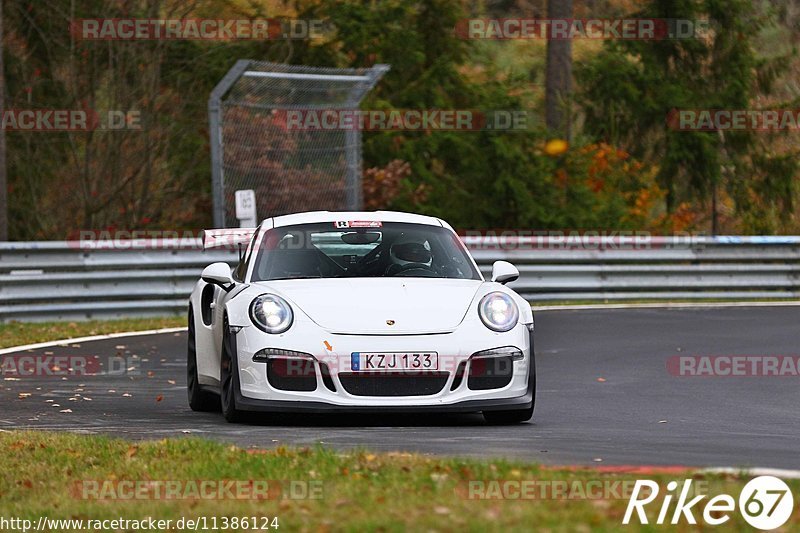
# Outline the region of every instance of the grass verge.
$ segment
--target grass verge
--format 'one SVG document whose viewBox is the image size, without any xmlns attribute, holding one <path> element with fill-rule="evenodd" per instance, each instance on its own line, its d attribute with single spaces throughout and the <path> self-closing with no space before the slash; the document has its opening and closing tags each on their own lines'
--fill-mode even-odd
<svg viewBox="0 0 800 533">
<path fill-rule="evenodd" d="M 187 325 L 185 317 L 163 317 L 161 318 L 146 318 L 65 322 L 54 322 L 30 323 L 14 322 L 0 325 L 0 348 L 50 341 L 103 334 L 175 327 Z"/>
<path fill-rule="evenodd" d="M 205 440 L 190 438 L 135 443 L 97 436 L 42 432 L 0 431 L 0 448 L 7 451 L 0 467 L 0 517 L 16 517 L 38 522 L 40 516 L 56 519 L 108 520 L 119 519 L 139 520 L 149 517 L 160 520 L 200 519 L 221 524 L 236 517 L 251 517 L 259 527 L 229 527 L 229 531 L 258 530 L 278 518 L 279 531 L 318 530 L 372 531 L 439 530 L 499 531 L 564 530 L 574 531 L 619 530 L 628 496 L 616 496 L 612 487 L 632 487 L 633 479 L 655 479 L 665 493 L 667 482 L 692 477 L 710 495 L 725 493 L 737 498 L 746 478 L 678 472 L 668 475 L 605 473 L 599 471 L 545 468 L 531 463 L 429 457 L 404 453 L 338 452 L 323 448 L 248 450 Z M 205 481 L 271 481 L 268 499 L 138 498 L 118 500 L 126 491 L 126 481 L 146 488 L 149 495 L 166 494 L 167 488 L 158 489 L 158 482 L 182 482 L 179 495 L 194 483 Z M 469 482 L 480 482 L 490 494 L 491 481 L 534 482 L 551 489 L 534 499 L 467 499 Z M 748 528 L 736 510 L 726 524 L 714 529 L 722 531 Z M 647 508 L 651 522 L 657 517 L 662 496 Z M 561 498 L 551 497 L 558 481 L 568 490 Z M 608 498 L 585 497 L 595 493 L 599 482 Z M 701 524 L 704 500 L 693 512 Z M 796 512 L 786 527 L 797 526 L 800 518 Z M 68 525 L 61 524 L 57 531 L 72 531 Z M 791 481 L 795 495 L 800 486 Z M 635 531 L 643 526 L 627 526 Z"/>
</svg>

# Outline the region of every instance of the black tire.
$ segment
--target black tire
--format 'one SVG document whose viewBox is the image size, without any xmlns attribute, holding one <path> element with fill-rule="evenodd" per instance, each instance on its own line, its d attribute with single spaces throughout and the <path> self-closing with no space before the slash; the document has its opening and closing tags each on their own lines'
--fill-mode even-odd
<svg viewBox="0 0 800 533">
<path fill-rule="evenodd" d="M 223 415 L 228 422 L 235 423 L 241 421 L 243 417 L 243 413 L 236 408 L 235 398 L 235 394 L 239 389 L 239 382 L 238 369 L 236 363 L 235 350 L 228 325 L 227 317 L 224 318 L 223 325 L 223 336 L 220 363 L 221 367 L 220 372 L 220 404 Z"/>
<path fill-rule="evenodd" d="M 208 412 L 217 410 L 219 406 L 219 400 L 213 393 L 203 390 L 199 384 L 197 368 L 196 335 L 193 311 L 190 306 L 188 317 L 187 365 L 187 381 L 188 399 L 190 407 L 193 411 L 200 412 Z"/>
<path fill-rule="evenodd" d="M 531 406 L 527 409 L 488 411 L 483 412 L 484 419 L 488 424 L 495 425 L 509 425 L 521 423 L 529 421 L 532 417 L 534 413 L 536 392 L 536 382 L 535 359 L 532 352 L 531 370 L 529 379 L 532 380 L 532 389 L 533 393 Z"/>
</svg>

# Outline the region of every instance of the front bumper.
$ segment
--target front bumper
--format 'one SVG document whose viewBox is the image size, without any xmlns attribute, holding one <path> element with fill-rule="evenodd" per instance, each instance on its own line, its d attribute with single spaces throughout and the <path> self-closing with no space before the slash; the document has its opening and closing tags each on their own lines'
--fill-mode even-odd
<svg viewBox="0 0 800 533">
<path fill-rule="evenodd" d="M 334 335 L 318 328 L 300 328 L 282 335 L 268 335 L 253 327 L 243 328 L 233 336 L 239 377 L 235 400 L 238 409 L 249 411 L 324 413 L 329 412 L 473 412 L 495 410 L 523 410 L 533 406 L 535 391 L 535 362 L 532 331 L 521 323 L 507 333 L 487 332 L 483 325 L 466 324 L 473 327 L 460 328 L 452 333 L 429 335 Z M 436 351 L 440 356 L 440 370 L 447 376 L 440 391 L 431 394 L 376 396 L 349 393 L 340 378 L 348 375 L 347 368 L 351 352 L 379 352 L 414 351 Z M 267 363 L 253 361 L 254 354 L 265 348 L 275 348 L 307 353 L 312 356 L 316 386 L 315 390 L 301 391 L 282 390 L 272 386 L 267 376 Z M 500 388 L 474 390 L 469 387 L 469 374 L 464 374 L 459 381 L 457 369 L 465 362 L 467 372 L 474 361 L 470 358 L 477 352 L 503 346 L 515 346 L 523 353 L 522 359 L 513 361 L 510 381 Z M 322 362 L 331 371 L 324 377 Z M 395 379 L 414 379 L 403 376 Z"/>
</svg>

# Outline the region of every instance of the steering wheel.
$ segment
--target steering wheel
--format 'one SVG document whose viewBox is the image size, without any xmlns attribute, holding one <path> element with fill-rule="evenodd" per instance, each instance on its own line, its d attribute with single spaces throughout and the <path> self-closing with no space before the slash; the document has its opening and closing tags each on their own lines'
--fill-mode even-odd
<svg viewBox="0 0 800 533">
<path fill-rule="evenodd" d="M 405 265 L 399 266 L 395 264 L 390 266 L 387 270 L 386 274 L 389 276 L 400 276 L 407 275 L 403 273 L 413 271 L 421 271 L 428 274 L 420 277 L 435 277 L 435 272 L 432 267 L 424 263 L 409 263 Z"/>
</svg>

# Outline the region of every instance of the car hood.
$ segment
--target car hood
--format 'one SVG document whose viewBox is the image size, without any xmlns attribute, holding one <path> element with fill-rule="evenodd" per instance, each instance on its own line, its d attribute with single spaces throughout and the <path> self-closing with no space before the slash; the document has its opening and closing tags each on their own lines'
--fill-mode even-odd
<svg viewBox="0 0 800 533">
<path fill-rule="evenodd" d="M 454 331 L 463 320 L 474 297 L 482 282 L 478 280 L 407 278 L 382 278 L 283 280 L 255 283 L 266 290 L 273 289 L 287 299 L 319 326 L 333 333 L 344 334 L 374 334 L 378 335 L 446 333 Z"/>
</svg>

